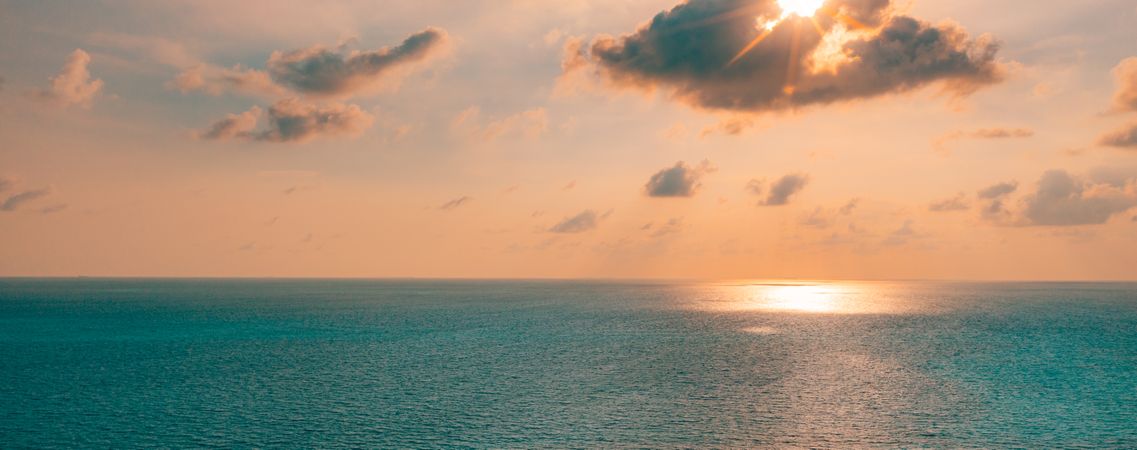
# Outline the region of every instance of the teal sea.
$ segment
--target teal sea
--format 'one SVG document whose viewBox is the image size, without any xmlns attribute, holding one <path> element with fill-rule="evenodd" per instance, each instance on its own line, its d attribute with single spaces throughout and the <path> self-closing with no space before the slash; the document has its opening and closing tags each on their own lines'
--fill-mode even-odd
<svg viewBox="0 0 1137 450">
<path fill-rule="evenodd" d="M 621 447 L 1046 448 L 1055 447 L 1137 448 L 1137 283 L 712 283 L 513 281 L 0 279 L 0 448 L 162 448 Z"/>
</svg>

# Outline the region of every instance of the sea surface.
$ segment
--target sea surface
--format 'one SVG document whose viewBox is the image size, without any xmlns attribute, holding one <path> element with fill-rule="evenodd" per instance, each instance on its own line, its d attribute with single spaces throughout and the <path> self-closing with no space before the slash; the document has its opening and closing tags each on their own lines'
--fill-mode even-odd
<svg viewBox="0 0 1137 450">
<path fill-rule="evenodd" d="M 590 447 L 788 447 L 879 448 L 1137 447 L 1137 284 L 754 282 L 708 283 L 525 281 L 0 279 L 0 448 L 193 448 Z"/>
</svg>

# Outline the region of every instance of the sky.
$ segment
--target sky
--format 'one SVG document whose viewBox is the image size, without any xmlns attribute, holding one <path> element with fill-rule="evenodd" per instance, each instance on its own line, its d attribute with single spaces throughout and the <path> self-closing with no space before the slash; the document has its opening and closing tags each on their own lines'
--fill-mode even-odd
<svg viewBox="0 0 1137 450">
<path fill-rule="evenodd" d="M 0 1 L 0 276 L 320 277 L 1076 280 L 1137 280 L 1137 26 L 1137 8 L 1131 0 L 1061 2 L 952 0 L 679 0 L 263 1 Z"/>
</svg>

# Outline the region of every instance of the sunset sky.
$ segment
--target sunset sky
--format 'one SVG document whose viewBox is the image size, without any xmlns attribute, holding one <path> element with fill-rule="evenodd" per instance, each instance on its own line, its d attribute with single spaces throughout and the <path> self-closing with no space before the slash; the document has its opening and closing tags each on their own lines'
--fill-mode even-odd
<svg viewBox="0 0 1137 450">
<path fill-rule="evenodd" d="M 1137 279 L 1137 5 L 1132 1 L 828 0 L 819 7 L 808 0 L 522 0 L 381 2 L 177 1 L 0 1 L 0 276 L 178 276 L 935 279 Z"/>
</svg>

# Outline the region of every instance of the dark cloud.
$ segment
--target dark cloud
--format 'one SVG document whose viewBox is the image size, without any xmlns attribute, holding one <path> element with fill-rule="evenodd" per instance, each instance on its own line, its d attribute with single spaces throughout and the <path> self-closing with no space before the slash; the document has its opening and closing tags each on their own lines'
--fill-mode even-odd
<svg viewBox="0 0 1137 450">
<path fill-rule="evenodd" d="M 960 192 L 957 196 L 950 198 L 934 202 L 928 206 L 928 210 L 934 212 L 941 212 L 960 211 L 969 209 L 965 194 Z"/>
<path fill-rule="evenodd" d="M 779 206 L 787 204 L 792 197 L 806 187 L 809 181 L 809 176 L 805 174 L 787 174 L 771 184 L 767 190 L 765 181 L 751 179 L 746 188 L 755 195 L 761 195 L 765 192 L 765 199 L 758 204 L 766 206 Z"/>
<path fill-rule="evenodd" d="M 258 140 L 277 142 L 302 142 L 321 135 L 355 135 L 370 127 L 375 118 L 356 105 L 334 103 L 325 105 L 306 104 L 294 99 L 287 99 L 278 102 L 269 108 L 267 115 L 269 129 L 257 135 Z"/>
<path fill-rule="evenodd" d="M 693 196 L 701 185 L 700 181 L 702 176 L 715 170 L 708 160 L 704 160 L 697 167 L 692 167 L 681 161 L 669 168 L 664 169 L 651 176 L 644 188 L 647 195 L 654 197 L 688 197 Z"/>
<path fill-rule="evenodd" d="M 996 199 L 1012 193 L 1016 191 L 1018 186 L 1018 182 L 1009 182 L 999 183 L 978 191 L 977 196 L 982 199 Z"/>
<path fill-rule="evenodd" d="M 1023 220 L 1026 225 L 1051 226 L 1065 226 L 1099 224 L 1107 222 L 1113 215 L 1122 213 L 1137 205 L 1137 173 L 1131 173 L 1123 185 L 1114 180 L 1092 177 L 1088 179 L 1074 176 L 1062 170 L 1052 170 L 1043 174 L 1037 184 L 1036 192 L 1027 195 L 1024 199 Z"/>
<path fill-rule="evenodd" d="M 267 63 L 267 71 L 274 81 L 300 93 L 316 95 L 339 95 L 351 93 L 374 84 L 387 72 L 394 67 L 424 59 L 445 40 L 446 34 L 442 29 L 429 28 L 406 38 L 399 46 L 385 47 L 377 50 L 345 54 L 341 51 L 318 46 L 300 50 L 273 53 Z"/>
<path fill-rule="evenodd" d="M 548 231 L 555 233 L 578 233 L 588 231 L 597 227 L 599 219 L 598 215 L 592 210 L 586 210 L 576 215 L 565 218 L 560 222 L 550 228 Z"/>
<path fill-rule="evenodd" d="M 9 180 L 2 178 L 0 178 L 0 192 L 4 192 L 5 191 L 12 186 L 13 183 Z"/>
<path fill-rule="evenodd" d="M 1121 148 L 1137 148 L 1137 123 L 1133 123 L 1123 128 L 1103 136 L 1099 140 L 1099 144 L 1102 145 Z"/>
<path fill-rule="evenodd" d="M 271 142 L 304 142 L 320 136 L 355 136 L 372 126 L 375 117 L 356 105 L 335 103 L 319 104 L 304 103 L 296 99 L 284 99 L 272 105 L 264 115 L 258 106 L 240 114 L 230 114 L 227 118 L 217 122 L 198 136 L 207 139 L 248 139 Z M 254 131 L 260 116 L 265 116 L 267 120 L 267 129 Z"/>
<path fill-rule="evenodd" d="M 0 211 L 14 211 L 24 204 L 46 196 L 50 194 L 51 190 L 47 188 L 42 189 L 30 190 L 20 192 L 7 197 L 0 205 Z"/>
<path fill-rule="evenodd" d="M 807 20 L 792 15 L 777 23 L 763 39 L 764 29 L 755 24 L 772 23 L 782 16 L 775 0 L 690 0 L 658 14 L 636 32 L 618 37 L 599 36 L 589 45 L 566 57 L 566 70 L 579 70 L 589 64 L 579 61 L 585 57 L 603 78 L 619 86 L 647 89 L 664 88 L 683 101 L 703 108 L 745 111 L 770 111 L 874 97 L 940 83 L 949 91 L 963 96 L 1002 79 L 1002 68 L 996 60 L 999 45 L 986 36 L 973 40 L 959 27 L 948 24 L 935 25 L 894 13 L 886 0 L 832 0 L 826 10 L 836 14 L 819 13 L 815 19 L 825 35 L 840 33 L 841 23 L 860 23 L 864 26 L 838 48 L 829 49 L 829 57 L 824 56 L 823 38 Z"/>
<path fill-rule="evenodd" d="M 1117 91 L 1114 97 L 1114 106 L 1116 110 L 1127 111 L 1137 111 L 1137 57 L 1132 57 L 1122 60 L 1113 70 L 1113 72 L 1117 86 Z"/>
<path fill-rule="evenodd" d="M 464 196 L 451 200 L 441 205 L 440 205 L 438 209 L 446 211 L 452 210 L 461 206 L 467 203 L 473 199 L 467 196 Z"/>
</svg>

